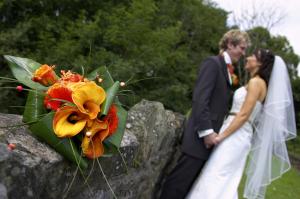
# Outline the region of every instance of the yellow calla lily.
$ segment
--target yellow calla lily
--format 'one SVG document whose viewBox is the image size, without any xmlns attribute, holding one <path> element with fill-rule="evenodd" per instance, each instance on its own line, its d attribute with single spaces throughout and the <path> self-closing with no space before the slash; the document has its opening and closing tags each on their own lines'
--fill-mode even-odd
<svg viewBox="0 0 300 199">
<path fill-rule="evenodd" d="M 97 119 L 93 121 L 89 128 L 88 126 L 86 129 L 86 132 L 81 145 L 83 153 L 86 157 L 91 158 L 91 159 L 100 157 L 104 152 L 103 140 L 109 135 L 109 131 L 108 124 L 109 123 L 101 121 Z"/>
<path fill-rule="evenodd" d="M 90 120 L 91 119 L 95 119 L 100 111 L 100 106 L 104 101 L 106 97 L 106 94 L 103 88 L 99 86 L 94 82 L 92 81 L 87 81 L 89 82 L 84 82 L 76 83 L 78 84 L 72 86 L 72 97 L 73 101 L 81 112 L 86 114 L 89 115 Z"/>
<path fill-rule="evenodd" d="M 59 137 L 72 137 L 76 135 L 81 131 L 83 130 L 88 120 L 88 116 L 80 112 L 76 107 L 69 106 L 65 106 L 61 108 L 56 111 L 53 121 L 53 127 L 55 134 Z"/>
</svg>

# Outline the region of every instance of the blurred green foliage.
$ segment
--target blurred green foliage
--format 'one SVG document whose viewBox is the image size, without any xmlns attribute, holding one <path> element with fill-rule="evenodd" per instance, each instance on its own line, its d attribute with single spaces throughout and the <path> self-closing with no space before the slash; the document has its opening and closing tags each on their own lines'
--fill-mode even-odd
<svg viewBox="0 0 300 199">
<path fill-rule="evenodd" d="M 0 4 L 0 55 L 7 54 L 30 58 L 39 62 L 57 66 L 57 71 L 63 68 L 81 72 L 84 67 L 85 74 L 102 65 L 106 65 L 116 80 L 125 81 L 130 80 L 126 89 L 131 91 L 121 93 L 122 102 L 129 107 L 136 103 L 143 98 L 160 101 L 168 108 L 176 111 L 183 112 L 189 108 L 191 95 L 199 64 L 204 57 L 218 53 L 217 43 L 222 35 L 227 29 L 226 24 L 226 11 L 214 7 L 211 3 L 203 3 L 198 0 L 180 0 L 176 1 L 166 0 L 125 0 L 121 1 L 113 0 L 43 0 L 39 1 L 29 0 L 3 0 Z M 11 109 L 10 105 L 23 105 L 25 96 L 19 98 L 14 91 L 3 91 L 1 98 L 1 112 L 17 112 L 22 113 L 22 109 Z M 6 63 L 1 56 L 0 61 L 0 76 L 11 76 Z"/>
<path fill-rule="evenodd" d="M 0 5 L 0 55 L 8 54 L 28 58 L 51 65 L 56 65 L 57 73 L 62 69 L 69 69 L 86 74 L 98 67 L 104 65 L 108 67 L 115 80 L 127 82 L 127 87 L 120 94 L 121 101 L 129 108 L 143 98 L 162 102 L 166 108 L 183 113 L 190 109 L 192 92 L 199 65 L 205 57 L 218 54 L 218 41 L 228 29 L 226 25 L 227 13 L 208 0 L 122 0 L 42 0 L 38 1 L 30 0 L 1 0 Z M 262 28 L 256 28 L 249 31 L 255 47 L 268 47 L 283 56 L 285 60 L 295 68 L 299 61 L 288 41 L 285 37 L 270 35 L 269 31 Z M 27 94 L 18 93 L 13 90 L 1 89 L 0 99 L 1 103 L 0 112 L 22 113 L 24 109 L 9 107 L 13 105 L 23 106 Z M 5 61 L 1 55 L 0 60 L 0 76 L 12 76 Z M 0 86 L 16 86 L 2 81 Z M 240 69 L 240 77 L 244 76 L 242 61 Z"/>
</svg>

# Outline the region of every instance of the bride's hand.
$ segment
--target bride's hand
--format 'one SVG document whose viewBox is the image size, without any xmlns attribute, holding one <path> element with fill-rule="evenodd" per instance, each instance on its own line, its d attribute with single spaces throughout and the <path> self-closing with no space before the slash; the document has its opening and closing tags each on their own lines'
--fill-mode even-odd
<svg viewBox="0 0 300 199">
<path fill-rule="evenodd" d="M 225 138 L 221 135 L 216 136 L 214 139 L 216 140 L 214 140 L 216 145 L 217 145 L 222 142 Z"/>
</svg>

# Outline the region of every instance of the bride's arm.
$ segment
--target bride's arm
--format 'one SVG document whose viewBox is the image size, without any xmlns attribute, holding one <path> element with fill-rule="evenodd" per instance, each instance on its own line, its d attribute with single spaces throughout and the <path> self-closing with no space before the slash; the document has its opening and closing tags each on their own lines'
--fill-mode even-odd
<svg viewBox="0 0 300 199">
<path fill-rule="evenodd" d="M 223 133 L 219 134 L 216 138 L 216 142 L 218 143 L 220 142 L 229 136 L 241 127 L 249 118 L 254 108 L 256 103 L 260 96 L 262 89 L 261 81 L 260 80 L 256 78 L 252 78 L 249 82 L 248 84 L 247 93 L 245 100 L 240 111 L 235 117 L 228 127 L 225 129 Z"/>
</svg>

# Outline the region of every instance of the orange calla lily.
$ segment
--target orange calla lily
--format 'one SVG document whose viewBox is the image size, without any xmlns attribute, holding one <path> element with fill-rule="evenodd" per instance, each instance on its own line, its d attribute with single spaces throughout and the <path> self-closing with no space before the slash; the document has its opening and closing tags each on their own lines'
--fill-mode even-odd
<svg viewBox="0 0 300 199">
<path fill-rule="evenodd" d="M 93 81 L 89 81 L 87 82 L 80 82 L 72 86 L 72 97 L 73 101 L 81 112 L 86 114 L 89 115 L 90 120 L 91 119 L 95 119 L 100 111 L 100 106 L 104 101 L 106 97 L 106 94 L 103 88 L 99 86 L 94 82 Z"/>
<path fill-rule="evenodd" d="M 81 145 L 83 153 L 86 157 L 91 158 L 91 159 L 100 157 L 104 152 L 103 140 L 109 135 L 109 131 L 107 122 L 105 122 L 101 121 L 97 119 L 93 121 L 89 128 L 88 126 L 86 129 L 86 132 Z"/>
<path fill-rule="evenodd" d="M 76 135 L 81 131 L 83 130 L 88 120 L 88 116 L 84 114 L 79 111 L 76 107 L 69 106 L 65 106 L 61 108 L 56 111 L 53 121 L 53 127 L 55 134 L 59 137 L 72 137 Z"/>
<path fill-rule="evenodd" d="M 45 64 L 44 64 L 36 70 L 32 79 L 33 81 L 38 82 L 43 85 L 46 86 L 50 86 L 57 82 L 58 78 L 56 74 L 53 69 L 54 69 L 54 66 L 49 66 Z"/>
</svg>

